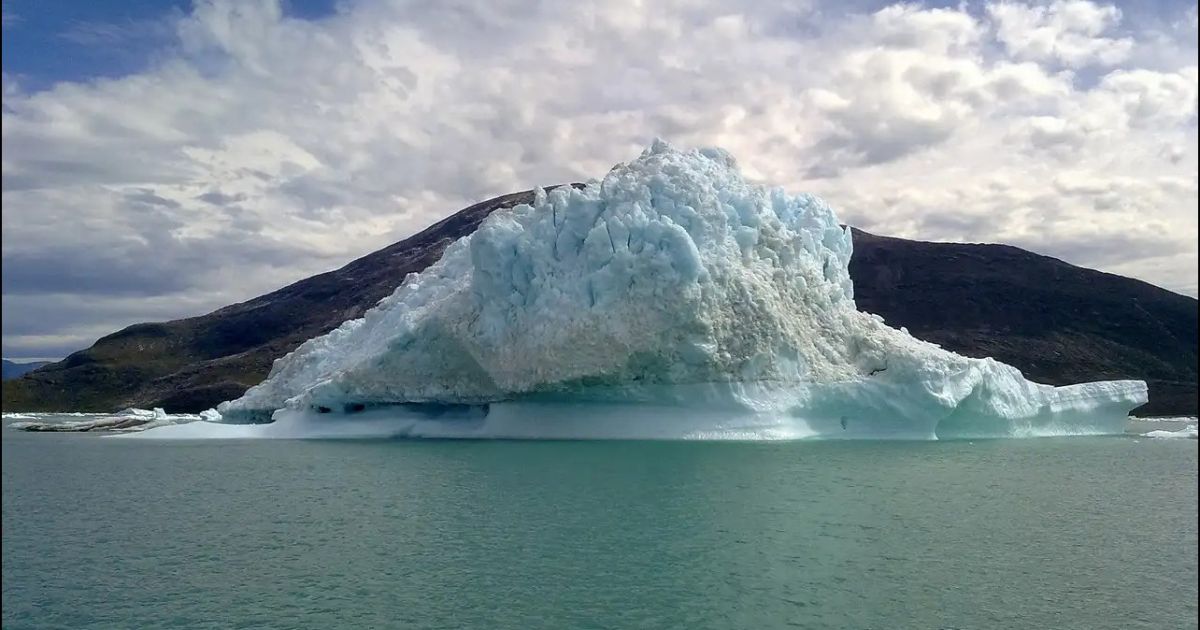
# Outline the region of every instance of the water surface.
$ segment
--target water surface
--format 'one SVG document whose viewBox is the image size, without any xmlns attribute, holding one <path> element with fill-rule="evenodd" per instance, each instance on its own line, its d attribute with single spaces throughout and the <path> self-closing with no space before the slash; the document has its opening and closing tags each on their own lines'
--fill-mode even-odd
<svg viewBox="0 0 1200 630">
<path fill-rule="evenodd" d="M 1123 437 L 941 442 L 678 443 L 674 442 L 243 441 L 147 442 L 77 434 L 22 434 L 5 430 L 3 437 L 3 624 L 5 628 L 154 627 L 204 628 L 385 627 L 424 628 L 1193 628 L 1197 626 L 1197 442 Z"/>
</svg>

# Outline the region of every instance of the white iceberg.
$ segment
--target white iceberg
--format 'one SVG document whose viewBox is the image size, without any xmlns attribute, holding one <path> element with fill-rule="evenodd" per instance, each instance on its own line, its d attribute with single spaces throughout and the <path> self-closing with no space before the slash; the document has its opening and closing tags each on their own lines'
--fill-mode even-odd
<svg viewBox="0 0 1200 630">
<path fill-rule="evenodd" d="M 146 409 L 129 408 L 118 412 L 109 414 L 89 413 L 39 413 L 3 414 L 4 420 L 12 420 L 7 424 L 11 429 L 34 432 L 139 432 L 170 425 L 191 423 L 204 418 L 212 419 L 218 416 L 214 412 L 210 411 L 200 415 L 190 414 L 167 414 L 162 408 Z"/>
<path fill-rule="evenodd" d="M 400 287 L 365 315 L 305 344 L 276 362 L 267 380 L 217 409 L 226 422 L 275 422 L 310 425 L 386 416 L 394 420 L 392 434 L 466 437 L 837 438 L 885 437 L 919 439 L 1123 433 L 1128 412 L 1148 400 L 1144 381 L 1112 381 L 1057 387 L 1029 382 L 1017 369 L 990 359 L 970 359 L 917 339 L 856 308 L 848 268 L 852 247 L 850 232 L 821 199 L 747 183 L 730 154 L 718 149 L 679 151 L 658 140 L 637 159 L 580 189 L 537 190 L 534 202 L 491 214 L 475 233 L 451 244 L 437 264 L 407 277 Z"/>
</svg>

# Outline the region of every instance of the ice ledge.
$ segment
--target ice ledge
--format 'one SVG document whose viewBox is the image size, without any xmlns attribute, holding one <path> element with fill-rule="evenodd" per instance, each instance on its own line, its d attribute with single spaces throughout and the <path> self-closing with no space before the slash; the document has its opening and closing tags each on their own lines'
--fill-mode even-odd
<svg viewBox="0 0 1200 630">
<path fill-rule="evenodd" d="M 629 388 L 599 388 L 562 395 L 534 395 L 479 405 L 406 404 L 262 410 L 257 417 L 271 417 L 271 424 L 210 426 L 211 437 L 318 438 L 347 437 L 382 437 L 492 439 L 655 439 L 704 440 L 887 439 L 916 440 L 1002 438 L 1123 434 L 1128 413 L 1148 400 L 1144 381 L 1107 381 L 1060 387 L 1038 386 L 1043 399 L 1025 413 L 1003 416 L 971 394 L 954 406 L 942 406 L 906 387 L 865 380 L 851 383 L 782 388 L 768 384 L 718 383 Z M 203 437 L 204 429 L 194 427 L 151 431 L 146 437 Z M 226 419 L 246 422 L 247 416 Z"/>
</svg>

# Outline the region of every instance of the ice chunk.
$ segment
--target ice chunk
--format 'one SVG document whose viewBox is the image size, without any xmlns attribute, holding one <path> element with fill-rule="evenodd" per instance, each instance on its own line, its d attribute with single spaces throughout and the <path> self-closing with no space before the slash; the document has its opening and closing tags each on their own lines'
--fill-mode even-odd
<svg viewBox="0 0 1200 630">
<path fill-rule="evenodd" d="M 34 432 L 91 432 L 95 431 L 128 432 L 138 432 L 169 425 L 193 422 L 200 419 L 202 415 L 184 414 L 167 414 L 161 407 L 151 410 L 128 408 L 113 414 L 77 413 L 50 413 L 4 414 L 4 418 L 18 420 L 10 423 L 9 427 L 18 430 Z M 210 418 L 219 418 L 219 414 L 209 411 Z"/>
<path fill-rule="evenodd" d="M 1144 434 L 1146 437 L 1157 438 L 1172 438 L 1197 439 L 1198 435 L 1197 425 L 1192 424 L 1176 431 L 1162 430 L 1151 431 Z"/>
<path fill-rule="evenodd" d="M 405 282 L 363 317 L 304 344 L 275 364 L 268 379 L 219 409 L 226 422 L 266 420 L 277 410 L 339 416 L 385 405 L 422 403 L 479 406 L 486 427 L 521 426 L 517 434 L 538 433 L 525 422 L 536 417 L 559 433 L 571 417 L 592 423 L 637 417 L 638 432 L 625 419 L 619 432 L 656 434 L 652 425 L 670 416 L 705 418 L 739 426 L 777 427 L 788 436 L 932 438 L 1123 432 L 1126 413 L 1147 400 L 1142 381 L 1114 381 L 1057 388 L 1028 381 L 1014 368 L 989 359 L 968 359 L 886 326 L 879 317 L 856 311 L 848 269 L 852 238 L 823 200 L 746 183 L 730 154 L 714 149 L 680 151 L 658 140 L 636 160 L 614 167 L 603 180 L 579 189 L 538 190 L 533 203 L 495 212 L 471 235 L 449 246 L 440 261 Z"/>
</svg>

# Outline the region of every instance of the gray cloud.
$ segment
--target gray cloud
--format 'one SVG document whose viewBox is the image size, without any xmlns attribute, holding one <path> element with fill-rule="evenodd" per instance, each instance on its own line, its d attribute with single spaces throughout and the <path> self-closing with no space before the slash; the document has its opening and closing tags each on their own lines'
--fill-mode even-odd
<svg viewBox="0 0 1200 630">
<path fill-rule="evenodd" d="M 261 239 L 245 232 L 226 231 L 212 239 L 180 239 L 164 233 L 152 240 L 132 239 L 113 241 L 96 246 L 81 242 L 68 246 L 54 244 L 38 247 L 6 250 L 3 256 L 3 283 L 5 295 L 70 294 L 85 296 L 161 296 L 196 290 L 207 291 L 225 279 L 204 270 L 221 271 L 241 267 L 263 270 L 271 268 L 290 268 L 307 253 L 305 249 L 288 243 Z"/>
<path fill-rule="evenodd" d="M 145 321 L 167 320 L 211 311 L 225 304 L 216 296 L 176 295 L 128 299 L 123 296 L 84 295 L 66 294 L 6 295 L 3 304 L 3 355 L 7 358 L 28 358 L 61 357 L 88 346 L 101 337 L 133 324 Z"/>
<path fill-rule="evenodd" d="M 97 295 L 142 296 L 179 292 L 194 286 L 196 278 L 182 274 L 156 260 L 150 247 L 116 250 L 105 248 L 98 250 L 78 250 L 67 248 L 48 248 L 36 253 L 21 253 L 3 256 L 3 282 L 6 296 L 14 295 L 69 292 L 80 296 Z"/>
<path fill-rule="evenodd" d="M 154 206 L 158 206 L 175 209 L 181 207 L 180 203 L 160 196 L 148 189 L 136 189 L 125 193 L 126 203 L 130 205 Z"/>
<path fill-rule="evenodd" d="M 276 2 L 205 0 L 188 15 L 170 17 L 164 43 L 151 68 L 117 79 L 25 92 L 6 75 L 3 124 L 5 347 L 41 357 L 136 321 L 186 315 L 259 294 L 387 245 L 474 201 L 532 186 L 586 180 L 635 155 L 656 135 L 682 145 L 719 145 L 733 152 L 751 179 L 826 196 L 846 220 L 879 233 L 920 238 L 1011 242 L 1182 290 L 1195 290 L 1196 87 L 1194 11 L 1143 30 L 1125 28 L 1121 13 L 1096 3 L 992 4 L 977 10 L 898 4 L 876 10 L 859 4 L 757 3 L 693 0 L 545 3 L 529 1 L 359 3 L 314 22 L 287 17 Z M 87 27 L 72 34 L 104 48 L 140 25 Z M 67 307 L 51 318 L 37 308 L 38 299 Z M 105 308 L 71 307 L 71 299 Z"/>
<path fill-rule="evenodd" d="M 244 194 L 225 194 L 218 190 L 212 190 L 196 196 L 195 198 L 210 204 L 222 206 L 231 204 L 246 200 L 247 196 Z"/>
</svg>

